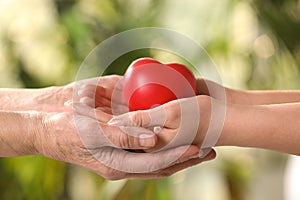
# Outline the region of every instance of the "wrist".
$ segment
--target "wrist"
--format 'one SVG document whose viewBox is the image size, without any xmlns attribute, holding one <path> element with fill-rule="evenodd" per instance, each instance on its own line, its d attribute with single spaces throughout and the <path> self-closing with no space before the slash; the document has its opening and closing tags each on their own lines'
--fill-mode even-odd
<svg viewBox="0 0 300 200">
<path fill-rule="evenodd" d="M 28 105 L 25 105 L 24 110 L 33 110 L 38 111 L 53 112 L 57 112 L 66 111 L 67 107 L 65 106 L 65 102 L 66 102 L 71 99 L 72 99 L 72 94 L 73 88 L 70 84 L 65 86 L 53 86 L 45 88 L 37 89 L 30 89 L 27 91 L 25 91 L 27 96 L 24 98 L 27 98 L 29 102 Z M 28 94 L 32 94 L 34 95 L 28 97 Z M 28 106 L 28 108 L 25 107 Z"/>
<path fill-rule="evenodd" d="M 208 96 L 203 95 L 198 97 L 200 109 L 200 123 L 199 127 L 197 140 L 196 144 L 201 144 L 203 148 L 228 145 L 231 143 L 234 138 L 231 138 L 231 116 L 233 111 L 231 105 L 226 102 L 219 100 L 213 98 Z"/>
<path fill-rule="evenodd" d="M 28 111 L 32 110 L 39 111 L 47 111 L 49 112 L 64 111 L 68 109 L 64 105 L 65 102 L 72 99 L 72 94 L 73 88 L 71 84 L 66 86 L 61 86 L 51 87 L 39 89 L 0 89 L 0 110 L 11 111 Z"/>
<path fill-rule="evenodd" d="M 265 108 L 261 106 L 257 105 L 249 105 L 231 104 L 227 104 L 226 112 L 226 116 L 224 126 L 218 142 L 216 146 L 231 146 L 250 147 L 254 147 L 257 143 L 257 139 L 256 137 L 258 132 L 265 133 L 260 129 L 264 128 L 263 124 L 267 121 L 262 120 L 261 115 L 266 112 Z"/>
<path fill-rule="evenodd" d="M 223 96 L 219 96 L 222 95 L 225 93 L 226 97 L 226 102 L 233 103 L 239 102 L 239 99 L 244 96 L 240 93 L 242 93 L 242 91 L 231 89 L 218 84 L 212 81 L 200 78 L 198 78 L 197 81 L 197 90 L 196 94 L 199 95 L 206 95 L 222 101 L 224 101 L 225 100 Z"/>
<path fill-rule="evenodd" d="M 226 103 L 226 114 L 224 123 L 220 136 L 216 145 L 217 146 L 239 146 L 239 136 L 240 135 L 236 134 L 236 129 L 240 128 L 238 125 L 240 121 L 241 123 L 240 117 L 238 117 L 238 119 L 234 116 L 239 116 L 239 113 L 243 111 L 241 110 L 242 106 L 234 104 Z M 240 109 L 236 108 L 239 107 Z"/>
<path fill-rule="evenodd" d="M 196 144 L 202 144 L 204 139 L 206 136 L 208 129 L 210 125 L 211 119 L 211 110 L 212 98 L 209 96 L 204 95 L 201 95 L 197 96 L 197 97 L 200 114 L 199 123 L 198 133 L 195 141 L 193 142 Z"/>
<path fill-rule="evenodd" d="M 46 88 L 40 89 L 39 89 L 38 93 L 35 97 L 31 99 L 32 106 L 32 110 L 44 111 L 51 112 L 56 112 L 65 111 L 66 109 L 65 102 L 71 99 L 72 99 L 72 89 L 74 89 L 70 86 L 68 85 L 66 86 L 54 86 Z"/>
</svg>

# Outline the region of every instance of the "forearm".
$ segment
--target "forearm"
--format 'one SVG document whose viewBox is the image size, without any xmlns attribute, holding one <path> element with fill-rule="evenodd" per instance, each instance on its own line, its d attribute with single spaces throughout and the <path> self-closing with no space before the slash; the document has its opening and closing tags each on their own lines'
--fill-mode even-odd
<svg viewBox="0 0 300 200">
<path fill-rule="evenodd" d="M 70 98 L 71 92 L 68 91 L 68 93 L 66 96 L 67 90 L 62 87 L 48 87 L 50 88 L 36 89 L 0 89 L 0 110 L 13 111 L 26 111 L 30 110 L 45 111 L 61 111 L 59 109 L 62 107 L 67 98 Z"/>
<path fill-rule="evenodd" d="M 232 146 L 251 147 L 268 149 L 293 154 L 300 155 L 300 103 L 292 103 L 288 104 L 266 105 L 261 106 L 259 105 L 254 106 L 232 105 L 228 105 L 227 113 L 224 128 L 218 143 L 218 146 L 228 145 Z"/>
<path fill-rule="evenodd" d="M 233 104 L 250 105 L 261 105 L 274 104 L 289 103 L 300 102 L 300 90 L 280 91 L 263 91 L 237 90 L 224 87 L 212 81 L 203 79 L 197 79 L 197 95 L 204 95 L 211 96 L 214 98 L 221 100 L 226 99 L 226 102 Z M 221 99 L 223 96 L 217 95 L 224 92 L 226 97 L 223 99 Z"/>
<path fill-rule="evenodd" d="M 27 155 L 35 154 L 36 152 L 34 145 L 35 136 L 41 128 L 41 119 L 40 115 L 36 112 L 16 112 L 0 111 L 0 157 L 9 157 Z"/>
</svg>

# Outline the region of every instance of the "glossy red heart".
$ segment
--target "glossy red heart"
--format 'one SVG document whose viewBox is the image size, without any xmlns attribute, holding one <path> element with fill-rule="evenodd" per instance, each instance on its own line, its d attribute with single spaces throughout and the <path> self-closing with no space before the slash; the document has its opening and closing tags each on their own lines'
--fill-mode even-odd
<svg viewBox="0 0 300 200">
<path fill-rule="evenodd" d="M 130 111 L 149 109 L 176 99 L 184 98 L 188 97 L 195 96 L 196 92 L 196 80 L 192 72 L 184 65 L 176 63 L 163 64 L 151 58 L 141 58 L 131 63 L 124 75 L 123 90 L 125 100 L 129 107 Z"/>
</svg>

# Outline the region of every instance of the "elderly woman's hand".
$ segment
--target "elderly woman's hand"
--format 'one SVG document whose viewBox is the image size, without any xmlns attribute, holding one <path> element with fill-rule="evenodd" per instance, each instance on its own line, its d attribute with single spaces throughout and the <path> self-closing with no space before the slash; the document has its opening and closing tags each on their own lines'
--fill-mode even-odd
<svg viewBox="0 0 300 200">
<path fill-rule="evenodd" d="M 65 113 L 58 113 L 48 114 L 43 116 L 43 130 L 40 130 L 35 137 L 35 148 L 39 154 L 59 160 L 80 165 L 95 172 L 108 179 L 113 180 L 127 178 L 156 178 L 168 176 L 178 171 L 206 160 L 211 159 L 216 155 L 212 154 L 204 159 L 198 158 L 199 150 L 198 146 L 184 146 L 164 151 L 153 153 L 137 153 L 124 150 L 125 149 L 139 149 L 143 150 L 153 147 L 156 142 L 156 136 L 147 130 L 142 128 L 130 128 L 125 130 L 96 120 L 88 116 L 67 112 Z M 102 111 L 96 109 L 97 115 L 103 115 Z M 125 133 L 131 133 L 131 135 Z"/>
</svg>

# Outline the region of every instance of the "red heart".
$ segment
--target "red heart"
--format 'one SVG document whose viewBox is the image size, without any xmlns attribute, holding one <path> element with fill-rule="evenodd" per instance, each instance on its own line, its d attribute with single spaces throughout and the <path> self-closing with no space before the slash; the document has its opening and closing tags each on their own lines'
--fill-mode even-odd
<svg viewBox="0 0 300 200">
<path fill-rule="evenodd" d="M 184 65 L 176 63 L 163 64 L 151 58 L 141 58 L 131 63 L 124 76 L 123 89 L 124 97 L 131 111 L 148 109 L 168 102 L 177 99 L 195 96 L 196 92 L 196 80 L 192 72 Z"/>
</svg>

